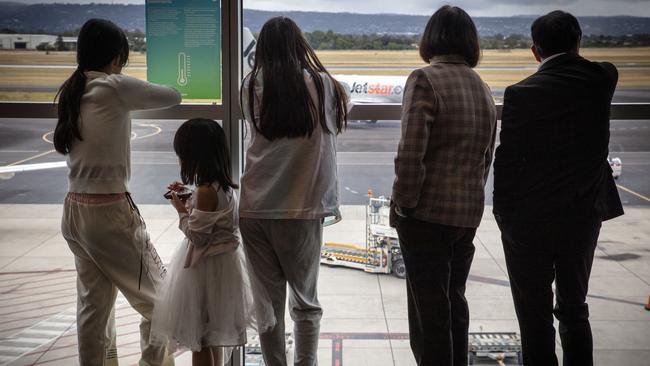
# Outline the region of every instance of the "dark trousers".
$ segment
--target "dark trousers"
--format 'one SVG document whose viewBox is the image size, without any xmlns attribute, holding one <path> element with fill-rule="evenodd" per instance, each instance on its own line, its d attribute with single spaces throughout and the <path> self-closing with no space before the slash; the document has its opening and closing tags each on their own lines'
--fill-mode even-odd
<svg viewBox="0 0 650 366">
<path fill-rule="evenodd" d="M 563 350 L 563 366 L 593 365 L 593 343 L 586 297 L 594 253 L 601 225 L 601 220 L 575 219 L 559 222 L 520 222 L 505 220 L 497 216 L 497 222 L 501 231 L 502 239 L 514 303 L 522 338 L 522 346 L 524 365 L 538 366 L 550 366 L 559 365 L 555 352 L 555 329 L 553 325 L 553 314 L 559 320 L 559 333 Z M 553 291 L 552 284 L 555 279 L 555 302 L 553 307 Z"/>
<path fill-rule="evenodd" d="M 406 274 L 410 344 L 417 363 L 421 366 L 428 365 L 442 366 L 461 365 L 466 366 L 468 362 L 468 339 L 469 311 L 465 295 L 466 282 L 475 250 L 473 243 L 476 229 L 455 227 L 429 223 L 410 218 L 398 217 L 395 223 L 406 268 Z"/>
</svg>

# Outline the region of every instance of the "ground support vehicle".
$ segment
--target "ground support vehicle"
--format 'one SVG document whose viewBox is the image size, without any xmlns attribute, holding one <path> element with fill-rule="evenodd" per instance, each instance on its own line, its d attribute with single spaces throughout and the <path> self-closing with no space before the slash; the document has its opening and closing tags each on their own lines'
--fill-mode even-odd
<svg viewBox="0 0 650 366">
<path fill-rule="evenodd" d="M 508 365 L 523 365 L 521 340 L 518 334 L 513 332 L 471 332 L 469 335 L 469 365 L 473 365 L 478 363 L 487 364 L 486 361 L 494 361 L 498 365 L 506 365 L 506 361 L 511 360 Z"/>
<path fill-rule="evenodd" d="M 622 161 L 621 159 L 617 157 L 613 158 L 608 157 L 608 162 L 610 166 L 612 169 L 612 174 L 614 178 L 614 179 L 618 179 L 622 174 Z"/>
<path fill-rule="evenodd" d="M 374 198 L 369 196 L 369 202 L 366 208 L 366 240 L 364 246 L 338 243 L 326 242 L 321 249 L 321 263 L 329 265 L 349 267 L 363 270 L 370 273 L 380 273 L 393 274 L 399 278 L 405 278 L 406 272 L 396 230 L 389 225 L 390 200 L 384 197 Z"/>
</svg>

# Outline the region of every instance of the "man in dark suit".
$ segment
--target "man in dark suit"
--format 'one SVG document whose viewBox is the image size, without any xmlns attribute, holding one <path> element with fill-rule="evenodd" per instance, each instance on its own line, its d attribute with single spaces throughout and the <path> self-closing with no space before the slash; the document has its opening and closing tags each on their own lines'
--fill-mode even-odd
<svg viewBox="0 0 650 366">
<path fill-rule="evenodd" d="M 532 52 L 541 64 L 537 72 L 524 80 L 507 88 L 505 92 L 500 139 L 494 162 L 494 213 L 501 232 L 513 297 L 522 337 L 524 364 L 550 366 L 559 364 L 555 352 L 555 330 L 553 326 L 553 314 L 558 319 L 565 366 L 593 364 L 593 345 L 586 298 L 591 267 L 602 221 L 622 215 L 623 210 L 607 159 L 608 154 L 610 103 L 619 77 L 613 64 L 587 61 L 578 54 L 581 34 L 579 23 L 573 15 L 560 11 L 555 11 L 537 19 L 531 27 L 533 43 Z M 556 301 L 554 307 L 552 284 L 554 280 Z"/>
</svg>

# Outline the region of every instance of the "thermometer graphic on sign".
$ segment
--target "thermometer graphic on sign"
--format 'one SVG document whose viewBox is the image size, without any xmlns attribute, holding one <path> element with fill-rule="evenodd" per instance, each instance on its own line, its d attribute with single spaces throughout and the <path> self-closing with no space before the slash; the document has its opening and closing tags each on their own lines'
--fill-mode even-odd
<svg viewBox="0 0 650 366">
<path fill-rule="evenodd" d="M 187 57 L 185 53 L 181 51 L 178 55 L 178 77 L 177 81 L 178 85 L 183 86 L 187 85 L 188 82 L 187 77 Z"/>
</svg>

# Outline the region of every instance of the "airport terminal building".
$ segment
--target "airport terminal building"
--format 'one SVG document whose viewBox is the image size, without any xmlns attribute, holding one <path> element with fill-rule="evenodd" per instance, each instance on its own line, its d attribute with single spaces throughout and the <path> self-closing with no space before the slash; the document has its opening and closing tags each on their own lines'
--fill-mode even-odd
<svg viewBox="0 0 650 366">
<path fill-rule="evenodd" d="M 54 35 L 40 34 L 0 34 L 0 49 L 28 49 L 35 50 L 40 45 L 45 44 L 49 46 L 54 47 L 56 43 L 58 36 Z M 76 49 L 76 37 L 62 37 L 64 43 L 68 49 Z"/>
</svg>

